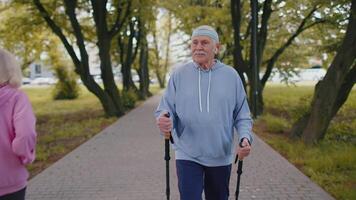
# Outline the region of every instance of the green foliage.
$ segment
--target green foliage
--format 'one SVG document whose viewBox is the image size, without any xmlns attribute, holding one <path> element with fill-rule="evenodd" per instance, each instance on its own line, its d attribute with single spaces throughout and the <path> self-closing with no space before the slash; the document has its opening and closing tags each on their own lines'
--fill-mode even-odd
<svg viewBox="0 0 356 200">
<path fill-rule="evenodd" d="M 139 98 L 136 92 L 132 90 L 127 90 L 129 91 L 123 91 L 122 94 L 122 99 L 123 105 L 125 110 L 128 110 L 135 107 L 136 103 L 137 102 Z"/>
<path fill-rule="evenodd" d="M 278 133 L 282 133 L 286 132 L 289 128 L 290 127 L 290 123 L 284 118 L 278 117 L 270 114 L 266 114 L 261 117 L 261 119 L 266 123 L 267 127 L 267 131 L 269 132 Z"/>
<path fill-rule="evenodd" d="M 78 98 L 69 101 L 65 100 L 58 100 L 54 101 L 49 91 L 53 90 L 54 87 L 39 88 L 33 87 L 35 88 L 28 88 L 24 89 L 30 98 L 33 107 L 37 116 L 45 115 L 50 113 L 55 114 L 62 114 L 64 115 L 73 112 L 78 112 L 87 108 L 99 108 L 100 104 L 99 100 L 95 98 L 95 96 L 83 87 L 80 87 L 81 92 Z"/>
<path fill-rule="evenodd" d="M 313 90 L 313 87 L 307 86 L 287 86 L 279 84 L 277 85 L 269 85 L 265 88 L 264 93 L 265 108 L 266 112 L 271 113 L 271 114 L 285 118 L 292 123 L 293 122 L 305 113 L 310 105 L 311 98 Z"/>
<path fill-rule="evenodd" d="M 28 65 L 37 60 L 40 60 L 40 57 L 43 52 L 57 51 L 56 53 L 59 54 L 57 50 L 50 47 L 54 41 L 59 41 L 53 35 L 39 15 L 32 8 L 32 4 L 24 1 L 20 1 L 12 0 L 0 5 L 1 14 L 0 12 L 0 46 L 7 49 L 18 57 L 26 76 L 28 72 Z"/>
<path fill-rule="evenodd" d="M 356 147 L 355 143 L 356 133 L 356 123 L 355 119 L 356 101 L 356 89 L 352 90 L 348 99 L 332 121 L 326 135 L 326 139 L 313 146 L 308 146 L 299 140 L 292 140 L 284 135 L 279 134 L 282 129 L 284 121 L 292 122 L 298 116 L 302 115 L 310 103 L 310 98 L 313 90 L 313 86 L 288 87 L 279 85 L 265 87 L 265 101 L 266 113 L 256 122 L 255 126 L 267 127 L 265 131 L 257 132 L 264 140 L 284 156 L 314 181 L 330 193 L 337 199 L 355 199 L 356 195 Z"/>
<path fill-rule="evenodd" d="M 74 99 L 78 97 L 79 93 L 79 89 L 75 76 L 65 69 L 66 68 L 60 67 L 58 67 L 55 69 L 58 80 L 53 91 L 53 98 L 57 100 L 60 99 Z"/>
<path fill-rule="evenodd" d="M 310 108 L 311 102 L 311 97 L 310 95 L 306 95 L 299 98 L 298 102 L 295 106 L 291 107 L 290 112 L 291 117 L 293 121 L 294 122 L 299 119 L 305 114 L 307 113 Z"/>
<path fill-rule="evenodd" d="M 337 117 L 332 120 L 326 134 L 326 139 L 339 141 L 348 142 L 356 145 L 356 92 L 356 88 L 355 86 L 353 90 L 349 95 L 348 99 L 345 103 L 340 109 L 337 114 Z"/>
<path fill-rule="evenodd" d="M 343 142 L 347 142 L 352 143 L 356 145 L 356 120 L 352 120 L 354 121 L 350 123 L 348 122 L 338 122 L 332 121 L 330 126 L 328 130 L 327 129 L 326 139 L 331 140 L 333 140 Z"/>
</svg>

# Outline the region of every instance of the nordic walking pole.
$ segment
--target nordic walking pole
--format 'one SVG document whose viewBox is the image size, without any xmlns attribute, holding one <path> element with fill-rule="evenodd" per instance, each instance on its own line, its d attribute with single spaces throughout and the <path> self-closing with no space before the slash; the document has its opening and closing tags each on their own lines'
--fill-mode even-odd
<svg viewBox="0 0 356 200">
<path fill-rule="evenodd" d="M 171 199 L 170 198 L 170 189 L 169 172 L 169 167 L 170 153 L 170 149 L 169 140 L 170 142 L 170 139 L 173 144 L 173 139 L 171 135 L 171 133 L 168 134 L 170 135 L 166 134 L 165 135 L 165 154 L 164 158 L 166 162 L 166 194 L 167 200 Z M 168 118 L 170 117 L 170 114 L 168 113 L 167 112 L 164 116 Z"/>
<path fill-rule="evenodd" d="M 235 165 L 238 160 L 237 178 L 237 182 L 235 194 L 235 199 L 238 200 L 239 193 L 240 183 L 240 177 L 242 173 L 243 160 L 238 159 L 238 155 L 237 153 L 235 160 Z M 239 145 L 242 149 L 243 148 L 242 143 L 241 141 Z"/>
<path fill-rule="evenodd" d="M 168 140 L 166 136 L 165 137 L 165 158 L 164 156 L 166 163 L 166 192 L 167 200 L 171 199 L 170 198 L 170 184 L 169 177 L 170 179 L 169 174 L 169 168 L 170 152 L 169 142 L 169 138 L 168 136 Z"/>
</svg>

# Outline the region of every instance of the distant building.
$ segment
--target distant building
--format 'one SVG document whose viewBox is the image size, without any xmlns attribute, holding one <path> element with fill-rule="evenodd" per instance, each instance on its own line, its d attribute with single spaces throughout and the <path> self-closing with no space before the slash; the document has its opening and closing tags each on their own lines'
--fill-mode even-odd
<svg viewBox="0 0 356 200">
<path fill-rule="evenodd" d="M 54 76 L 53 72 L 49 69 L 50 68 L 42 63 L 38 62 L 34 62 L 29 65 L 29 77 L 30 79 L 43 78 L 53 78 Z"/>
</svg>

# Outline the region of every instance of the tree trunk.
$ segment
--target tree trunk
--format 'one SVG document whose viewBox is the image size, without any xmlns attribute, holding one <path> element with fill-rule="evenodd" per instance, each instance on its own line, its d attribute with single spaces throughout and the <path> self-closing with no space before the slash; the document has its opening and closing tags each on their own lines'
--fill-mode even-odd
<svg viewBox="0 0 356 200">
<path fill-rule="evenodd" d="M 93 13 L 94 19 L 96 26 L 96 31 L 98 40 L 97 44 L 99 51 L 100 65 L 101 73 L 101 77 L 103 81 L 104 89 L 105 93 L 107 93 L 109 97 L 112 101 L 114 106 L 114 111 L 116 116 L 121 116 L 124 112 L 123 105 L 122 105 L 118 89 L 115 82 L 112 68 L 110 51 L 111 47 L 110 43 L 112 39 L 108 30 L 106 19 L 107 18 L 106 1 L 102 2 L 96 0 L 92 0 Z"/>
<path fill-rule="evenodd" d="M 135 91 L 135 92 L 139 92 L 132 78 L 132 72 L 131 74 L 132 65 L 135 59 L 137 54 L 140 35 L 136 29 L 135 31 L 135 21 L 130 20 L 128 27 L 130 34 L 127 39 L 127 44 L 125 44 L 126 38 L 124 35 L 123 38 L 119 37 L 118 38 L 118 43 L 120 51 L 121 59 L 121 65 L 122 63 L 121 71 L 123 79 L 123 87 L 125 91 L 127 91 L 131 89 Z M 134 48 L 134 40 L 136 37 L 136 45 Z M 126 32 L 126 30 L 123 31 Z"/>
<path fill-rule="evenodd" d="M 234 33 L 234 43 L 233 58 L 233 62 L 235 70 L 238 72 L 243 83 L 245 89 L 246 91 L 247 84 L 244 75 L 244 73 L 248 73 L 248 66 L 246 62 L 244 60 L 242 54 L 242 48 L 240 35 L 241 19 L 241 1 L 239 0 L 231 0 L 231 12 L 232 22 Z"/>
<path fill-rule="evenodd" d="M 148 66 L 148 45 L 145 36 L 145 34 L 143 34 L 142 42 L 140 46 L 140 66 L 139 70 L 140 82 L 140 86 L 139 91 L 141 99 L 144 99 L 152 95 L 151 94 L 149 91 L 149 83 L 150 85 Z"/>
<path fill-rule="evenodd" d="M 265 46 L 266 46 L 268 31 L 268 22 L 272 13 L 272 0 L 265 0 L 263 7 L 263 13 L 261 19 L 261 27 L 258 33 L 258 37 L 257 54 L 257 66 L 261 66 L 263 58 Z"/>
<path fill-rule="evenodd" d="M 249 60 L 250 62 L 251 75 L 249 76 L 250 90 L 250 99 L 249 97 L 250 103 L 250 107 L 254 117 L 256 118 L 263 113 L 263 101 L 262 92 L 261 94 L 262 89 L 260 80 L 259 75 L 259 62 L 258 64 L 259 56 L 259 45 L 260 45 L 258 41 L 265 40 L 267 39 L 265 38 L 257 38 L 258 26 L 258 16 L 257 5 L 255 4 L 258 4 L 257 0 L 253 1 L 252 0 L 250 6 L 251 8 L 251 21 L 252 19 L 251 28 L 251 35 Z M 264 3 L 270 2 L 270 0 L 268 0 Z M 266 21 L 262 21 L 266 23 L 268 22 Z M 263 37 L 266 37 L 267 33 L 266 31 L 266 35 Z"/>
<path fill-rule="evenodd" d="M 101 42 L 98 43 L 99 49 L 100 66 L 101 70 L 101 75 L 103 82 L 105 90 L 105 91 L 110 97 L 112 99 L 116 109 L 115 110 L 116 116 L 120 116 L 124 113 L 124 109 L 122 104 L 121 101 L 119 91 L 116 85 L 114 78 L 111 61 L 110 48 L 110 41 L 105 38 L 103 38 Z"/>
<path fill-rule="evenodd" d="M 250 86 L 249 95 L 250 98 L 249 103 L 251 110 L 252 113 L 254 113 L 254 106 L 252 104 L 254 100 L 255 96 L 257 97 L 256 100 L 257 107 L 256 108 L 256 116 L 262 115 L 264 107 L 263 95 L 263 88 L 262 88 L 260 83 L 258 83 L 257 90 L 257 95 L 255 95 L 254 94 L 253 86 Z M 254 79 L 250 79 L 248 80 L 252 80 Z"/>
<path fill-rule="evenodd" d="M 162 86 L 164 87 L 166 83 L 166 76 L 169 66 L 169 61 L 171 41 L 172 29 L 172 15 L 169 11 L 168 13 L 168 29 L 166 41 L 166 52 L 165 56 L 164 67 L 161 80 L 162 82 Z"/>
<path fill-rule="evenodd" d="M 355 82 L 354 73 L 355 75 L 356 39 L 356 0 L 352 1 L 349 21 L 343 42 L 339 48 L 336 55 L 327 72 L 323 80 L 319 81 L 315 88 L 315 92 L 313 98 L 310 110 L 293 126 L 291 134 L 293 136 L 301 136 L 304 142 L 308 144 L 311 144 L 316 142 L 324 137 L 331 120 L 345 101 Z"/>
<path fill-rule="evenodd" d="M 161 77 L 161 75 L 157 73 L 157 72 L 156 70 L 156 75 L 159 85 L 159 86 L 162 90 L 165 86 L 165 82 L 164 77 Z"/>
</svg>

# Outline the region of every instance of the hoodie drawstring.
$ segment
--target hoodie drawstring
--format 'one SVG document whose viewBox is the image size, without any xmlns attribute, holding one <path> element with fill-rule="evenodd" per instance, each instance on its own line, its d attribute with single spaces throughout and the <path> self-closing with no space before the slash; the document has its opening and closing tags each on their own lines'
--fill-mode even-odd
<svg viewBox="0 0 356 200">
<path fill-rule="evenodd" d="M 210 96 L 211 80 L 211 71 L 212 71 L 210 68 L 209 72 L 209 76 L 208 89 L 206 98 L 207 106 L 207 111 L 209 114 L 210 108 Z M 199 67 L 199 79 L 198 83 L 199 91 L 199 104 L 200 112 L 202 112 L 201 94 L 201 70 Z"/>
<path fill-rule="evenodd" d="M 209 114 L 210 107 L 209 103 L 210 105 L 210 93 L 211 79 L 211 71 L 212 71 L 210 68 L 209 73 L 209 80 L 208 85 L 207 98 L 206 96 L 207 100 L 207 111 Z"/>
<path fill-rule="evenodd" d="M 202 112 L 201 96 L 201 71 L 199 67 L 199 79 L 198 83 L 199 85 L 199 100 L 200 112 Z"/>
</svg>

